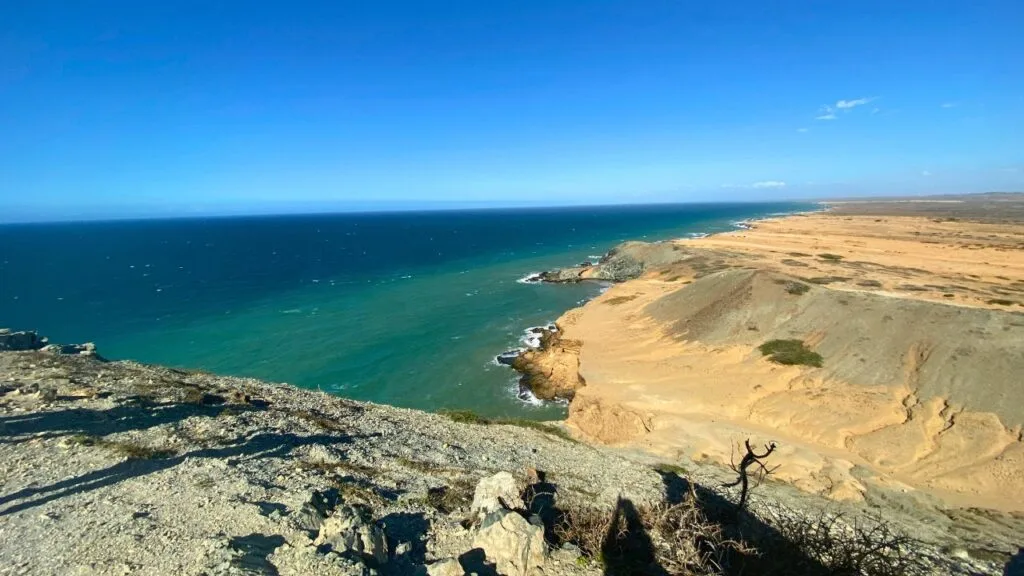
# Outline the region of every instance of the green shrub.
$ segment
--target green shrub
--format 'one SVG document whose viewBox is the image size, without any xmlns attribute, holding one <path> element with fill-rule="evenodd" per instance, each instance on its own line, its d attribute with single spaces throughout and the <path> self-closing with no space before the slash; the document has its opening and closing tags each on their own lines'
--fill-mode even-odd
<svg viewBox="0 0 1024 576">
<path fill-rule="evenodd" d="M 611 305 L 617 305 L 632 301 L 638 297 L 635 293 L 634 295 L 622 296 L 617 296 L 609 299 L 605 301 L 606 304 Z"/>
<path fill-rule="evenodd" d="M 674 474 L 681 477 L 684 477 L 688 475 L 688 470 L 681 466 L 669 463 L 660 463 L 654 467 L 655 471 L 665 474 Z"/>
<path fill-rule="evenodd" d="M 1013 306 L 1016 302 L 1006 299 L 991 299 L 987 301 L 989 304 L 1005 306 Z"/>
<path fill-rule="evenodd" d="M 478 424 L 485 425 L 490 423 L 487 419 L 471 411 L 465 410 L 446 410 L 441 412 L 441 414 L 446 416 L 453 421 L 459 423 Z"/>
<path fill-rule="evenodd" d="M 462 423 L 480 425 L 508 425 L 537 430 L 572 442 L 576 441 L 569 433 L 559 426 L 543 422 L 523 419 L 489 419 L 467 410 L 446 410 L 439 412 L 455 422 Z"/>
<path fill-rule="evenodd" d="M 801 295 L 809 291 L 811 289 L 808 285 L 797 282 L 790 281 L 785 284 L 785 289 L 787 293 L 794 295 Z"/>
<path fill-rule="evenodd" d="M 823 359 L 821 355 L 807 348 L 801 340 L 791 339 L 777 339 L 763 343 L 758 348 L 763 355 L 768 356 L 770 361 L 785 365 L 803 365 L 815 367 L 822 367 Z"/>
</svg>

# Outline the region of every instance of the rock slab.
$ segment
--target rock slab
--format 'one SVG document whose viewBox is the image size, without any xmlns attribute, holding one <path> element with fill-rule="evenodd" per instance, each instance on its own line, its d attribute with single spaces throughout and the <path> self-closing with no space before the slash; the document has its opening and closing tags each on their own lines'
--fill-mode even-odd
<svg viewBox="0 0 1024 576">
<path fill-rule="evenodd" d="M 503 471 L 479 481 L 475 489 L 474 496 L 471 508 L 472 512 L 482 517 L 493 512 L 509 509 L 525 509 L 521 495 L 521 491 L 514 477 L 509 472 Z"/>
<path fill-rule="evenodd" d="M 485 519 L 474 539 L 473 546 L 484 550 L 488 561 L 495 563 L 498 573 L 509 576 L 537 576 L 543 573 L 543 566 L 545 558 L 545 547 L 543 527 L 531 524 L 518 513 L 506 510 L 501 510 L 488 515 Z"/>
</svg>

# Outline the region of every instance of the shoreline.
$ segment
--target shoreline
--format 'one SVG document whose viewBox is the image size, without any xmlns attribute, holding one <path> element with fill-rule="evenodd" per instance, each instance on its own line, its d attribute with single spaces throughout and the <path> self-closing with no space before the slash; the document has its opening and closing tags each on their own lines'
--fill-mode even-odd
<svg viewBox="0 0 1024 576">
<path fill-rule="evenodd" d="M 970 364 L 955 377 L 986 381 L 987 391 L 952 383 L 933 368 L 958 359 L 941 341 L 922 352 L 920 383 L 907 384 L 902 374 L 879 376 L 858 369 L 840 356 L 837 367 L 822 370 L 780 369 L 751 353 L 753 332 L 713 338 L 674 335 L 671 323 L 652 317 L 658 302 L 675 298 L 684 309 L 688 298 L 681 295 L 736 269 L 755 270 L 753 286 L 745 278 L 742 290 L 764 290 L 774 282 L 796 282 L 812 290 L 812 297 L 843 305 L 831 311 L 833 317 L 851 297 L 858 300 L 853 306 L 913 308 L 906 322 L 914 326 L 920 314 L 939 314 L 951 308 L 978 320 L 938 320 L 958 345 L 987 350 L 987 342 L 952 330 L 1003 322 L 998 337 L 1014 346 L 1024 297 L 1017 303 L 999 295 L 1024 288 L 1024 262 L 1016 256 L 1015 241 L 1024 240 L 1019 223 L 985 224 L 918 215 L 860 216 L 834 205 L 826 210 L 757 219 L 750 228 L 660 243 L 687 253 L 679 259 L 669 258 L 653 244 L 626 243 L 631 255 L 655 264 L 633 278 L 615 283 L 610 290 L 557 319 L 558 334 L 541 347 L 523 353 L 523 383 L 538 373 L 556 381 L 541 386 L 570 401 L 567 425 L 588 441 L 727 464 L 729 448 L 739 435 L 790 437 L 785 480 L 809 491 L 841 499 L 863 499 L 882 489 L 934 495 L 949 503 L 1024 511 L 1023 486 L 996 480 L 1024 461 L 1024 434 L 1016 411 L 1008 411 L 1008 374 L 1024 369 L 1019 353 L 999 353 L 990 361 L 959 359 Z M 748 415 L 708 397 L 690 386 L 671 381 L 694 370 L 688 366 L 707 365 L 692 377 L 714 388 L 740 377 L 768 391 L 752 395 L 741 385 L 728 385 L 729 395 Z M 824 325 L 801 328 L 811 346 L 835 347 L 841 329 Z M 811 261 L 784 242 L 826 247 L 839 253 Z M 962 281 L 934 281 L 965 262 L 972 263 Z M 835 406 L 805 399 L 816 390 L 830 390 Z M 914 349 L 925 334 L 893 342 L 893 346 Z M 941 432 L 933 449 L 914 437 Z M 935 244 L 953 228 L 960 244 Z M 893 371 L 905 370 L 909 357 L 892 358 Z M 906 230 L 906 237 L 888 238 L 889 230 Z M 977 245 L 980 237 L 995 243 L 988 247 Z M 792 417 L 808 422 L 793 429 Z M 664 367 L 681 362 L 675 374 Z M 773 275 L 770 282 L 757 280 L 763 274 Z M 854 346 L 841 354 L 859 355 Z M 927 201 L 912 206 L 934 208 Z M 814 410 L 827 415 L 815 420 Z"/>
<path fill-rule="evenodd" d="M 552 342 L 557 343 L 558 328 L 556 319 L 544 325 L 530 326 L 523 330 L 523 335 L 519 340 L 522 346 L 508 349 L 495 355 L 492 361 L 493 365 L 508 367 L 519 373 L 517 398 L 530 405 L 537 405 L 544 402 L 552 402 L 567 405 L 571 398 L 557 395 L 539 398 L 529 384 L 530 377 L 517 367 L 517 358 L 532 351 L 541 351 Z M 557 284 L 568 282 L 552 278 L 562 270 L 582 270 L 579 279 L 571 281 L 600 283 L 603 287 L 599 294 L 561 313 L 560 317 L 574 309 L 580 308 L 603 294 L 617 283 L 625 280 L 591 278 L 584 276 L 586 270 L 602 266 L 617 247 L 613 248 L 600 256 L 588 256 L 589 261 L 566 268 L 558 268 L 548 271 L 530 272 L 515 281 L 521 284 Z M 684 238 L 678 237 L 656 241 L 651 244 L 682 242 L 686 240 L 697 240 L 714 236 L 752 229 L 757 222 L 796 216 L 822 213 L 831 210 L 822 202 L 817 203 L 823 207 L 819 210 L 802 210 L 790 212 L 768 214 L 764 216 L 729 222 L 733 229 L 716 232 L 691 232 Z M 519 364 L 525 370 L 526 363 Z"/>
</svg>

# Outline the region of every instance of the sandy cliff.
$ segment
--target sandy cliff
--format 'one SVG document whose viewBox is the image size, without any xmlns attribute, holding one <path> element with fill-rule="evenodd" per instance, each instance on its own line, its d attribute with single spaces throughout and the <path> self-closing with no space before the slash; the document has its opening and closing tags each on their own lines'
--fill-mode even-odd
<svg viewBox="0 0 1024 576">
<path fill-rule="evenodd" d="M 855 215 L 838 212 L 761 221 L 752 229 L 695 240 L 627 248 L 643 265 L 640 275 L 559 319 L 560 337 L 577 345 L 538 351 L 548 364 L 578 367 L 585 386 L 575 386 L 568 421 L 587 437 L 605 443 L 641 448 L 665 455 L 728 463 L 737 442 L 747 437 L 779 441 L 782 466 L 777 476 L 802 488 L 838 499 L 863 499 L 870 490 L 914 491 L 955 504 L 1024 511 L 1024 444 L 1020 435 L 1024 417 L 1024 307 L 1024 227 L 1014 222 L 953 220 L 936 216 Z M 767 361 L 756 347 L 774 339 L 798 339 L 823 357 L 822 367 L 784 366 Z M 553 389 L 572 387 L 572 381 L 547 385 Z"/>
</svg>

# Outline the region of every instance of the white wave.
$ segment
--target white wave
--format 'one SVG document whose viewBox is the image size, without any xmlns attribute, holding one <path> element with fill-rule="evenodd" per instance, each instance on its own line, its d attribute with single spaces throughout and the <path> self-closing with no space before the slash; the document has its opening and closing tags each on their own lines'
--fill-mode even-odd
<svg viewBox="0 0 1024 576">
<path fill-rule="evenodd" d="M 536 284 L 542 282 L 542 274 L 539 272 L 532 272 L 521 278 L 516 281 L 517 283 L 526 284 Z"/>
<path fill-rule="evenodd" d="M 540 399 L 535 395 L 529 389 L 520 387 L 517 379 L 514 390 L 519 400 L 528 405 L 537 407 L 545 405 L 544 401 Z"/>
</svg>

